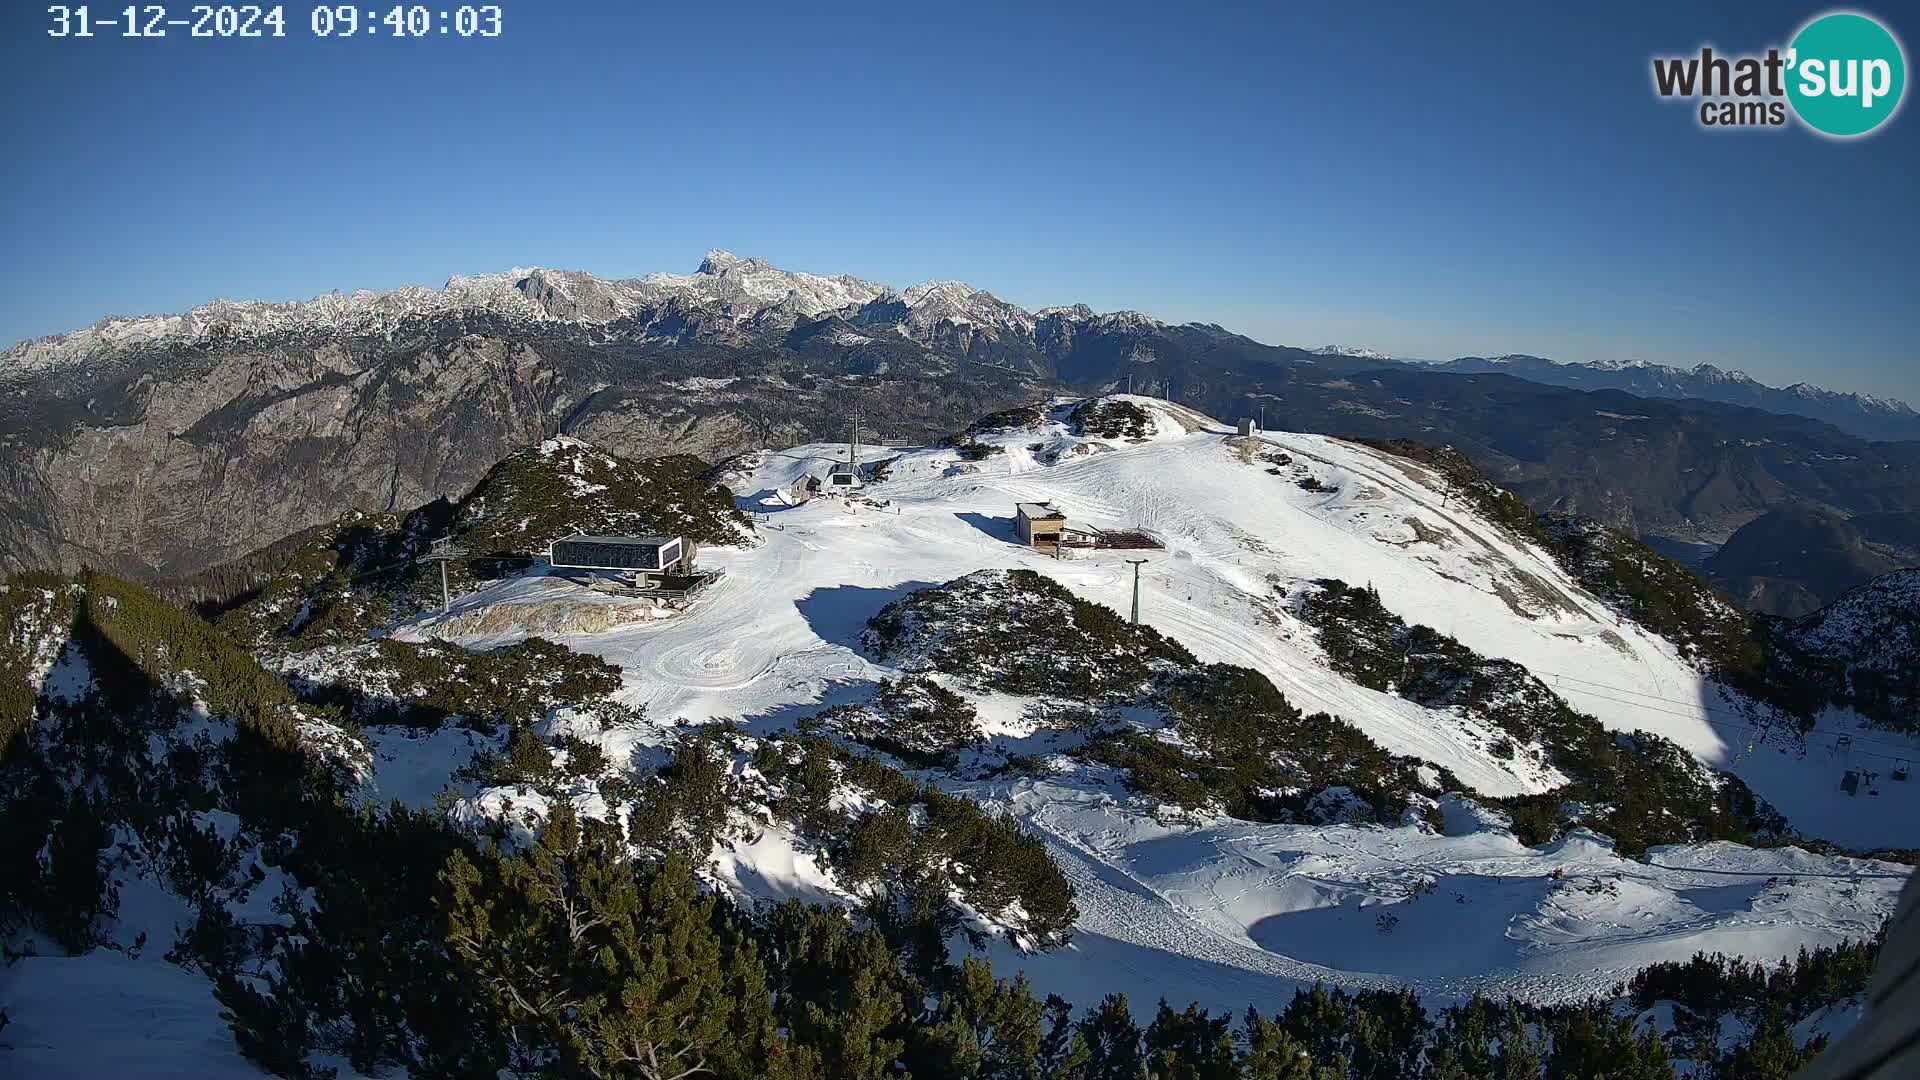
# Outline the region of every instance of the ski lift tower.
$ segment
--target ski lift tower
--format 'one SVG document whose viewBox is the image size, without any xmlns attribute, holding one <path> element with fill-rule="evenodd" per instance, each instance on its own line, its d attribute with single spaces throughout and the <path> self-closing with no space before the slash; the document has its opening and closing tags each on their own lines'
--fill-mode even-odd
<svg viewBox="0 0 1920 1080">
<path fill-rule="evenodd" d="M 415 562 L 426 563 L 437 563 L 439 566 L 443 597 L 442 614 L 447 613 L 450 607 L 450 596 L 447 566 L 450 562 L 465 558 L 468 552 L 454 543 L 451 536 L 431 540 L 429 553 L 417 558 Z"/>
<path fill-rule="evenodd" d="M 863 424 L 862 407 L 857 401 L 852 410 L 851 428 L 849 448 L 849 459 L 850 466 L 855 476 L 859 476 L 862 428 Z"/>
<path fill-rule="evenodd" d="M 1143 558 L 1126 560 L 1134 569 L 1133 591 L 1131 617 L 1131 624 L 1139 625 L 1140 613 L 1140 567 L 1149 560 Z"/>
</svg>

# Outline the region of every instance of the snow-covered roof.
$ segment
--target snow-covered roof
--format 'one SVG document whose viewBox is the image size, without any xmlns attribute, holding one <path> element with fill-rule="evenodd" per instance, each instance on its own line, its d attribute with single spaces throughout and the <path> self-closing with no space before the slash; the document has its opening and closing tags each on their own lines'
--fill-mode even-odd
<svg viewBox="0 0 1920 1080">
<path fill-rule="evenodd" d="M 1016 503 L 1016 509 L 1018 513 L 1032 519 L 1064 519 L 1065 514 L 1047 503 L 1031 502 Z"/>
<path fill-rule="evenodd" d="M 1069 519 L 1063 523 L 1063 531 L 1082 533 L 1090 535 L 1099 535 L 1102 530 L 1086 522 Z"/>
</svg>

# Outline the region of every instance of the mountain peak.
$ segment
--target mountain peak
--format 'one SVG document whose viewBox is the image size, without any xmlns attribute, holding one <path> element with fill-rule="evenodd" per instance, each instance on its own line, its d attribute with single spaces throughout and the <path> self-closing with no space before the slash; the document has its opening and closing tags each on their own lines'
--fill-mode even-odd
<svg viewBox="0 0 1920 1080">
<path fill-rule="evenodd" d="M 745 259 L 723 249 L 712 249 L 707 252 L 697 269 L 697 273 L 711 275 L 720 275 L 744 264 L 758 262 L 763 268 L 766 264 L 764 260 L 752 259 Z"/>
<path fill-rule="evenodd" d="M 742 257 L 722 249 L 713 249 L 706 254 L 696 271 L 697 275 L 722 276 L 768 272 L 779 274 L 789 273 L 773 266 L 767 259 L 760 257 Z"/>
<path fill-rule="evenodd" d="M 1394 358 L 1391 353 L 1369 347 L 1352 345 L 1330 344 L 1307 350 L 1316 355 L 1335 356 L 1346 356 L 1365 359 L 1390 360 Z"/>
<path fill-rule="evenodd" d="M 981 292 L 967 283 L 956 280 L 935 280 L 911 286 L 901 296 L 909 306 L 917 306 L 931 300 L 942 300 L 963 301 Z"/>
</svg>

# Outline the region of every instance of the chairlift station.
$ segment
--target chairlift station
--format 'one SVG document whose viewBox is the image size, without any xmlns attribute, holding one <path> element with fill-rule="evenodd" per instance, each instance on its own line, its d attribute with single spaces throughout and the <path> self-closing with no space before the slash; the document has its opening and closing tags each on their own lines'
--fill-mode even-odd
<svg viewBox="0 0 1920 1080">
<path fill-rule="evenodd" d="M 653 574 L 681 574 L 691 569 L 692 556 L 685 538 L 662 536 L 595 536 L 576 534 L 550 543 L 548 555 L 549 565 L 556 569 L 596 570 Z"/>
</svg>

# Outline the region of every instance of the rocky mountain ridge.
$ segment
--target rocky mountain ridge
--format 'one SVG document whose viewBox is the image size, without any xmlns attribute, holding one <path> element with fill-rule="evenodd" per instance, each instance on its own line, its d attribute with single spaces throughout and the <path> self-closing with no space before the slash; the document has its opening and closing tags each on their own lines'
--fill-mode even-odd
<svg viewBox="0 0 1920 1080">
<path fill-rule="evenodd" d="M 519 331 L 562 328 L 606 331 L 624 340 L 738 344 L 834 316 L 855 327 L 892 328 L 911 340 L 968 353 L 976 336 L 1023 354 L 1025 368 L 1041 369 L 1039 340 L 1062 337 L 1064 328 L 1085 324 L 1159 325 L 1134 311 L 1097 315 L 1082 304 L 1029 312 L 961 281 L 933 281 L 898 290 L 848 275 L 826 276 L 772 267 L 766 260 L 710 250 L 694 274 L 655 273 L 636 279 L 605 279 L 580 271 L 520 267 L 504 273 L 452 277 L 440 290 L 411 286 L 382 291 L 332 292 L 303 302 L 214 301 L 182 314 L 106 318 L 83 330 L 22 342 L 0 353 L 0 381 L 69 372 L 143 353 L 222 349 L 256 350 L 314 341 L 395 340 L 420 327 L 450 322 L 494 324 Z"/>
<path fill-rule="evenodd" d="M 294 342 L 369 339 L 393 340 L 424 324 L 489 321 L 520 330 L 608 328 L 629 341 L 741 343 L 834 318 L 856 328 L 889 328 L 927 347 L 971 357 L 996 356 L 1034 374 L 1054 374 L 1051 362 L 1083 331 L 1166 330 L 1171 325 L 1134 311 L 1098 314 L 1082 303 L 1027 310 L 959 280 L 929 281 L 900 290 L 850 275 L 823 275 L 774 267 L 766 260 L 713 249 L 692 274 L 654 273 L 635 279 L 604 279 L 587 272 L 537 267 L 451 278 L 438 290 L 417 286 L 325 294 L 303 302 L 213 301 L 182 314 L 109 317 L 81 330 L 25 341 L 0 353 L 0 383 L 159 350 L 265 348 Z M 1903 401 L 1867 394 L 1832 391 L 1803 382 L 1777 389 L 1741 372 L 1703 363 L 1687 369 L 1640 360 L 1571 363 L 1521 353 L 1492 357 L 1467 356 L 1423 367 L 1456 374 L 1501 374 L 1574 389 L 1619 389 L 1641 397 L 1701 399 L 1818 419 L 1867 438 L 1920 439 L 1920 415 Z M 1370 348 L 1330 344 L 1309 350 L 1285 350 L 1302 356 L 1397 362 L 1390 354 Z"/>
<path fill-rule="evenodd" d="M 1170 324 L 1133 310 L 1100 314 L 1081 304 L 1027 310 L 966 284 L 940 280 L 899 290 L 857 278 L 785 271 L 762 260 L 713 251 L 694 272 L 618 280 L 544 269 L 452 279 L 446 288 L 332 295 L 299 304 L 211 304 L 181 316 L 106 320 L 82 332 L 20 344 L 0 358 L 0 565 L 17 568 L 98 566 L 137 576 L 173 576 L 212 566 L 351 509 L 393 511 L 466 491 L 489 462 L 554 435 L 574 434 L 629 458 L 684 452 L 712 461 L 756 448 L 846 437 L 857 405 L 873 438 L 934 438 L 994 409 L 1030 404 L 1064 388 L 1090 394 L 1129 388 L 1231 420 L 1248 416 L 1285 429 L 1452 444 L 1538 509 L 1580 513 L 1647 539 L 1718 544 L 1752 519 L 1786 504 L 1901 520 L 1920 511 L 1920 443 L 1869 443 L 1816 421 L 1712 402 L 1560 388 L 1504 374 L 1461 374 L 1358 354 L 1271 346 L 1207 323 Z"/>
<path fill-rule="evenodd" d="M 1920 414 L 1903 401 L 1875 395 L 1830 390 L 1802 381 L 1783 388 L 1765 385 L 1743 371 L 1724 369 L 1706 362 L 1687 369 L 1640 360 L 1571 363 L 1519 353 L 1496 357 L 1469 356 L 1431 365 L 1433 370 L 1465 374 L 1506 374 L 1540 383 L 1579 389 L 1617 389 L 1643 397 L 1698 399 L 1745 406 L 1821 420 L 1868 439 L 1920 439 Z"/>
</svg>

